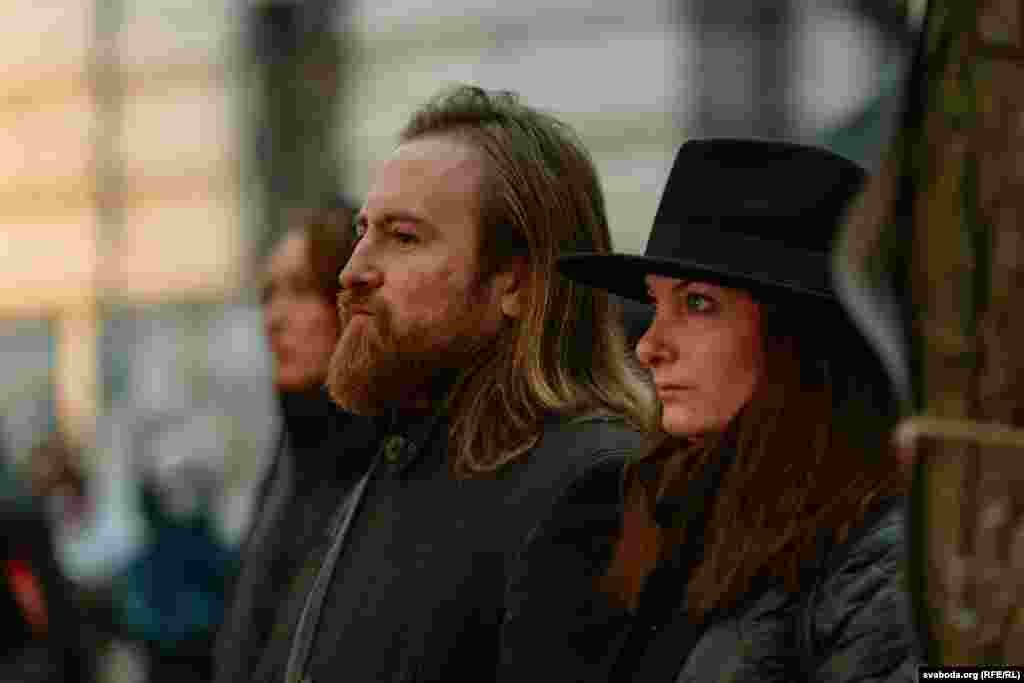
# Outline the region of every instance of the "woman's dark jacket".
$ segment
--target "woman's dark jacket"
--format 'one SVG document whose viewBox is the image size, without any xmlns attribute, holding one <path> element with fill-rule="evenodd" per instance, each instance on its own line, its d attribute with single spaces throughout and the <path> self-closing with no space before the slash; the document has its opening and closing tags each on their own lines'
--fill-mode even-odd
<svg viewBox="0 0 1024 683">
<path fill-rule="evenodd" d="M 556 505 L 549 519 L 534 531 L 519 561 L 510 590 L 499 680 L 504 683 L 538 680 L 569 682 L 637 681 L 660 683 L 699 681 L 765 682 L 798 681 L 849 683 L 856 681 L 914 681 L 919 660 L 910 622 L 909 602 L 901 584 L 904 542 L 902 501 L 892 500 L 878 507 L 844 543 L 834 544 L 824 536 L 816 566 L 807 568 L 807 589 L 792 595 L 774 580 L 760 583 L 731 610 L 711 614 L 703 624 L 694 624 L 683 610 L 685 575 L 655 571 L 641 595 L 641 603 L 661 608 L 635 615 L 613 606 L 607 597 L 594 589 L 594 579 L 605 571 L 620 524 L 622 463 L 608 460 L 581 477 Z"/>
</svg>

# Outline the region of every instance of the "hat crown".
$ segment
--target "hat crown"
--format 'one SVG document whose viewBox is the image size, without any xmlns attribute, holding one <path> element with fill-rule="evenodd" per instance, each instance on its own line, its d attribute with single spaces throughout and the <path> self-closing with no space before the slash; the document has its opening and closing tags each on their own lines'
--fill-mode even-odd
<svg viewBox="0 0 1024 683">
<path fill-rule="evenodd" d="M 826 150 L 791 142 L 721 138 L 689 141 L 679 149 L 659 205 L 644 256 L 621 254 L 568 254 L 559 260 L 560 271 L 575 280 L 637 300 L 647 300 L 645 279 L 648 275 L 705 280 L 769 295 L 795 295 L 834 300 L 829 253 L 848 204 L 863 187 L 867 174 L 855 163 Z"/>
<path fill-rule="evenodd" d="M 659 233 L 685 231 L 695 240 L 708 230 L 731 233 L 776 243 L 782 246 L 825 253 L 829 250 L 845 207 L 862 187 L 867 175 L 857 164 L 826 150 L 790 142 L 749 139 L 719 139 L 695 140 L 685 143 L 678 152 L 655 217 L 647 254 L 660 257 L 691 256 L 687 253 L 665 253 L 666 240 L 657 238 Z M 691 240 L 676 236 L 669 243 L 684 247 Z M 650 249 L 660 245 L 659 253 L 651 254 Z"/>
</svg>

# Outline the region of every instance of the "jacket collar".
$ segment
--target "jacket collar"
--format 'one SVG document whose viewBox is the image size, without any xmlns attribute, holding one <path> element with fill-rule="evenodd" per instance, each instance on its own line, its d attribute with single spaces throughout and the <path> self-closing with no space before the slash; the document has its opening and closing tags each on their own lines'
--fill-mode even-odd
<svg viewBox="0 0 1024 683">
<path fill-rule="evenodd" d="M 318 445 L 330 431 L 331 421 L 338 418 L 342 411 L 336 407 L 330 399 L 325 388 L 320 385 L 301 391 L 278 392 L 278 399 L 285 430 L 289 432 L 292 444 L 307 445 Z"/>
<path fill-rule="evenodd" d="M 446 410 L 438 410 L 428 416 L 403 424 L 393 421 L 390 428 L 386 430 L 380 446 L 380 455 L 385 465 L 389 466 L 394 474 L 401 475 L 427 451 L 439 427 L 443 423 L 446 416 Z"/>
<path fill-rule="evenodd" d="M 440 384 L 445 388 L 434 401 L 430 412 L 414 417 L 404 416 L 395 408 L 380 420 L 384 436 L 381 442 L 381 456 L 385 464 L 389 466 L 396 475 L 400 475 L 407 471 L 429 448 L 448 416 L 450 392 L 455 380 L 455 376 L 446 376 Z"/>
</svg>

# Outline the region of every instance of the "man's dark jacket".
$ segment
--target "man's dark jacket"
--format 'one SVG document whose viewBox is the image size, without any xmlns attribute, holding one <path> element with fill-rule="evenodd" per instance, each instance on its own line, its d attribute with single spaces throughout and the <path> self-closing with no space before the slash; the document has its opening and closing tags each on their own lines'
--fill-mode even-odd
<svg viewBox="0 0 1024 683">
<path fill-rule="evenodd" d="M 685 612 L 683 589 L 687 578 L 671 568 L 652 574 L 641 595 L 640 608 L 635 614 L 616 607 L 594 588 L 594 580 L 606 570 L 621 520 L 621 462 L 607 460 L 574 483 L 554 507 L 550 517 L 532 533 L 510 581 L 509 611 L 503 635 L 499 683 L 520 683 L 524 681 L 674 683 L 705 681 L 847 683 L 916 680 L 916 665 L 921 663 L 910 620 L 910 609 L 900 576 L 904 552 L 903 501 L 894 498 L 879 506 L 844 543 L 831 543 L 823 534 L 819 561 L 807 570 L 806 590 L 794 595 L 772 580 L 760 583 L 731 610 L 711 614 L 705 623 L 695 625 Z"/>
<path fill-rule="evenodd" d="M 377 459 L 353 518 L 322 600 L 314 600 L 321 617 L 306 638 L 309 649 L 300 680 L 310 683 L 344 680 L 352 683 L 493 680 L 499 649 L 499 631 L 504 619 L 508 569 L 528 534 L 563 489 L 589 465 L 604 457 L 625 457 L 639 449 L 643 436 L 614 421 L 594 420 L 572 423 L 555 417 L 546 422 L 539 444 L 520 461 L 503 467 L 495 476 L 459 480 L 452 475 L 447 445 L 448 420 L 442 414 L 406 423 L 387 423 L 353 418 L 339 442 L 337 458 Z M 313 551 L 282 601 L 284 618 L 263 652 L 241 646 L 233 658 L 251 664 L 236 670 L 234 677 L 220 676 L 217 683 L 283 681 L 288 658 L 302 642 L 295 642 L 295 624 L 303 610 L 310 610 L 309 595 L 331 541 L 336 540 L 342 494 L 324 513 L 329 519 L 323 543 Z M 230 648 L 230 634 L 221 643 Z"/>
<path fill-rule="evenodd" d="M 288 614 L 287 587 L 296 581 L 304 563 L 323 543 L 328 520 L 342 498 L 367 465 L 368 459 L 359 445 L 373 436 L 373 423 L 358 420 L 334 407 L 323 388 L 280 395 L 283 423 L 282 433 L 273 461 L 257 495 L 253 518 L 243 552 L 240 572 L 229 595 L 229 605 L 218 635 L 214 659 L 215 682 L 273 680 L 267 676 L 256 678 L 260 671 L 269 667 L 268 662 L 280 656 L 282 633 L 271 635 L 293 616 Z"/>
</svg>

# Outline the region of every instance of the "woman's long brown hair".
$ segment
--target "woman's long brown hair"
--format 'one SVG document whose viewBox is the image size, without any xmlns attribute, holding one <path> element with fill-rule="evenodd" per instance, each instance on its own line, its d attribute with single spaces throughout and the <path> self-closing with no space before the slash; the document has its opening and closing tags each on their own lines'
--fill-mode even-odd
<svg viewBox="0 0 1024 683">
<path fill-rule="evenodd" d="M 735 606 L 760 578 L 775 578 L 795 593 L 801 589 L 802 571 L 811 565 L 819 551 L 822 531 L 841 542 L 879 500 L 901 494 L 907 483 L 888 447 L 888 436 L 898 416 L 897 403 L 877 358 L 836 304 L 815 304 L 795 298 L 774 304 L 762 302 L 762 336 L 765 349 L 765 371 L 750 401 L 733 421 L 727 434 L 697 443 L 661 432 L 643 457 L 625 469 L 623 523 L 610 566 L 599 580 L 599 588 L 620 605 L 634 610 L 647 575 L 686 540 L 684 528 L 662 528 L 654 518 L 655 503 L 688 495 L 688 487 L 714 459 L 721 458 L 725 442 L 735 449 L 708 511 L 701 556 L 686 586 L 687 610 L 698 621 L 710 612 Z"/>
</svg>

